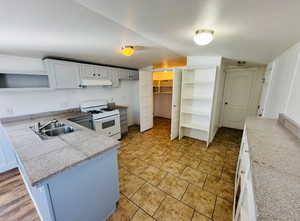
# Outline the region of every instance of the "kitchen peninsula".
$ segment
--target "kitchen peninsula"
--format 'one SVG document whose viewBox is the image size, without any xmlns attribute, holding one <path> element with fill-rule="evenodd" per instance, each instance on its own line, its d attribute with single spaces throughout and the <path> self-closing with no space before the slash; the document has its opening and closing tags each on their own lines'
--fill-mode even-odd
<svg viewBox="0 0 300 221">
<path fill-rule="evenodd" d="M 67 119 L 76 116 L 86 114 L 75 111 L 57 113 L 54 115 L 50 114 L 35 116 L 24 117 L 16 120 L 2 120 L 3 128 L 7 136 L 8 141 L 12 146 L 15 152 L 20 172 L 40 217 L 44 221 L 80 221 L 84 220 L 95 221 L 105 220 L 116 209 L 116 203 L 119 199 L 119 189 L 117 155 L 118 141 L 72 122 Z M 73 130 L 72 132 L 43 139 L 30 128 L 40 122 L 42 125 L 55 118 L 61 125 L 66 125 Z"/>
</svg>

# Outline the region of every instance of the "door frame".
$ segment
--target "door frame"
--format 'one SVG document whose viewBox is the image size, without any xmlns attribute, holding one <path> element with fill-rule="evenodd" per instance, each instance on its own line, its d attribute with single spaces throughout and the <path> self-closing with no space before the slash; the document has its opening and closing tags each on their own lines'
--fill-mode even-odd
<svg viewBox="0 0 300 221">
<path fill-rule="evenodd" d="M 252 83 L 251 81 L 252 87 L 250 94 L 250 99 L 252 98 L 254 94 L 253 92 L 257 91 L 257 100 L 253 105 L 255 104 L 256 106 L 259 105 L 262 89 L 263 84 L 262 80 L 265 73 L 265 69 L 260 67 L 250 67 L 248 68 L 228 68 L 224 70 L 225 74 L 225 79 L 223 92 L 222 105 L 221 119 L 220 123 L 220 127 L 223 127 L 224 125 L 224 115 L 225 103 L 226 83 L 227 75 L 229 71 L 236 71 L 240 70 L 243 71 L 247 71 L 252 70 L 256 72 L 252 73 L 257 76 L 253 78 L 252 79 Z M 247 110 L 247 114 L 251 104 L 252 103 L 248 102 Z M 256 84 L 257 83 L 259 78 L 261 79 L 261 81 L 260 85 Z M 259 110 L 257 108 L 256 113 L 257 116 Z"/>
<path fill-rule="evenodd" d="M 147 68 L 143 69 L 140 69 L 139 72 L 139 114 L 140 128 L 140 132 L 143 132 L 149 129 L 153 128 L 153 89 L 152 70 Z M 144 114 L 143 111 L 144 106 L 148 106 L 146 105 L 142 105 L 146 103 L 144 98 L 143 100 L 142 96 L 143 92 L 142 93 L 143 89 L 145 93 L 149 93 L 148 89 L 150 90 L 149 88 L 143 86 L 144 83 L 146 83 L 141 81 L 143 81 L 143 77 L 142 74 L 149 74 L 148 78 L 149 77 L 152 76 L 148 79 L 149 81 L 148 83 L 151 85 L 151 91 L 149 94 L 150 97 L 148 105 L 150 108 L 152 105 L 152 115 L 150 112 L 151 118 L 151 120 L 148 126 L 143 125 L 144 119 L 145 121 L 143 114 Z M 151 83 L 150 80 L 150 79 L 151 79 Z M 151 113 L 151 110 L 150 111 Z"/>
<path fill-rule="evenodd" d="M 174 67 L 173 73 L 173 83 L 172 90 L 171 115 L 171 121 L 170 136 L 170 140 L 173 140 L 179 137 L 179 132 L 180 118 L 181 100 L 181 96 L 182 78 L 182 70 L 180 69 L 175 69 Z M 177 108 L 178 114 L 178 119 L 177 132 L 174 132 L 174 119 L 175 121 L 173 114 L 174 116 L 174 108 Z M 178 88 L 176 88 L 173 86 L 177 83 L 174 81 L 175 77 L 176 79 L 178 78 L 179 83 Z M 174 96 L 175 89 L 177 89 L 176 95 L 177 93 L 178 97 L 176 99 Z M 177 99 L 178 101 L 177 106 L 174 106 L 176 101 L 174 100 Z M 176 73 L 177 72 L 179 73 Z"/>
<path fill-rule="evenodd" d="M 154 69 L 151 67 L 145 67 L 147 68 L 143 68 L 138 71 L 147 71 L 151 72 L 152 80 L 153 83 L 153 72 L 155 72 L 170 71 L 175 72 L 177 70 L 182 70 L 182 68 L 175 68 L 177 67 L 169 68 L 164 68 Z M 141 114 L 142 116 L 141 109 L 141 102 L 139 101 L 140 104 L 139 105 L 140 110 L 139 111 L 140 125 L 141 123 Z M 140 86 L 140 81 L 139 83 L 139 93 L 140 95 L 140 90 L 144 89 L 144 88 Z M 154 117 L 154 109 L 152 111 L 152 120 Z M 141 130 L 141 126 L 140 128 L 140 132 L 143 132 L 147 130 Z M 152 101 L 152 106 L 154 107 L 154 101 Z M 172 113 L 171 115 L 171 123 L 172 121 Z M 153 96 L 153 89 L 152 91 L 152 98 Z M 173 92 L 173 87 L 172 89 L 172 94 Z M 172 99 L 173 101 L 173 96 Z M 151 129 L 150 127 L 149 129 Z M 181 88 L 181 85 L 180 86 Z M 140 97 L 139 98 L 140 100 Z M 172 112 L 172 109 L 171 110 Z"/>
</svg>

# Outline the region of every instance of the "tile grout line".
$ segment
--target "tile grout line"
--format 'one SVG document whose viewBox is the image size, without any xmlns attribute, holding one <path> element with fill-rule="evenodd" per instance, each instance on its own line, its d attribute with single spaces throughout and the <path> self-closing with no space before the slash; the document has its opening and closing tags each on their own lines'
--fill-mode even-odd
<svg viewBox="0 0 300 221">
<path fill-rule="evenodd" d="M 132 203 L 138 208 L 134 215 L 133 214 L 132 218 L 130 218 L 131 221 L 134 216 L 135 216 L 139 209 L 141 210 L 151 217 L 155 220 L 157 220 L 153 217 L 146 211 L 136 203 L 129 198 L 123 194 L 122 194 L 126 199 Z"/>
<path fill-rule="evenodd" d="M 194 185 L 194 184 L 181 178 L 181 175 L 170 173 L 171 172 L 165 170 L 160 167 L 154 166 L 150 164 L 146 163 L 148 165 L 147 167 L 151 166 L 156 168 L 162 171 L 167 172 L 165 174 L 157 185 L 154 185 L 143 178 L 139 176 L 141 176 L 141 174 L 136 175 L 126 169 L 125 170 L 137 177 L 141 179 L 146 182 L 141 186 L 143 186 L 147 183 L 154 187 L 154 188 L 158 189 L 166 194 L 165 197 L 160 203 L 157 209 L 160 208 L 162 203 L 168 196 L 178 201 L 191 208 L 189 205 L 187 205 L 181 201 L 187 190 L 190 185 Z M 168 174 L 170 174 L 181 180 L 183 180 L 187 182 L 188 183 L 187 187 L 179 200 L 168 193 L 165 192 L 158 187 Z M 220 198 L 230 202 L 229 200 L 225 199 L 218 194 L 212 193 L 216 198 L 214 206 L 213 214 L 214 216 L 216 205 L 217 199 Z M 224 173 L 225 167 L 225 161 L 223 161 L 221 173 L 220 178 L 223 181 L 227 183 L 231 183 L 230 182 L 224 181 L 222 178 Z M 204 187 L 207 182 L 208 176 L 205 171 L 206 176 L 202 186 L 201 189 L 204 190 Z M 180 159 L 187 155 L 186 154 L 183 150 L 179 152 L 184 153 L 176 160 L 171 160 L 176 162 Z M 193 214 L 192 219 L 195 215 L 196 211 L 193 207 Z M 171 148 L 167 149 L 175 152 L 178 150 L 175 150 Z M 197 169 L 201 163 L 203 159 L 201 158 L 198 167 L 197 165 Z M 184 171 L 187 167 L 187 165 L 184 165 Z M 141 187 L 132 195 L 133 196 Z M 143 210 L 144 211 L 143 209 L 138 206 L 137 207 Z M 216 156 L 216 154 L 214 154 L 214 159 Z M 166 154 L 165 151 L 162 155 Z M 153 215 L 155 214 L 157 210 L 156 210 Z M 138 156 L 137 159 L 139 159 L 140 160 Z M 129 198 L 130 202 L 133 202 L 130 200 Z M 212 192 L 208 191 L 209 192 L 211 193 Z M 160 145 L 162 144 L 157 144 Z"/>
<path fill-rule="evenodd" d="M 188 183 L 187 187 L 186 188 L 179 201 L 182 202 L 182 200 L 184 196 L 187 191 L 188 188 L 191 184 Z"/>
<path fill-rule="evenodd" d="M 195 210 L 194 208 L 192 216 L 190 220 L 191 221 L 192 221 L 195 215 Z"/>
</svg>

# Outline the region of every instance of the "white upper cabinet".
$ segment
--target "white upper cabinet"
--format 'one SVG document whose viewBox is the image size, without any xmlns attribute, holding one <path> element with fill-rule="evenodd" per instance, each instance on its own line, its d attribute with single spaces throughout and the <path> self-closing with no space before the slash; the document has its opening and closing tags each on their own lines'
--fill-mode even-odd
<svg viewBox="0 0 300 221">
<path fill-rule="evenodd" d="M 119 87 L 120 83 L 119 80 L 139 80 L 138 71 L 134 70 L 125 69 L 98 65 L 88 64 L 51 59 L 44 59 L 46 69 L 49 75 L 51 88 L 57 89 L 70 88 L 79 88 L 83 86 L 82 81 L 93 83 L 94 84 L 89 86 L 102 86 Z M 95 80 L 102 80 L 100 81 L 93 81 Z M 96 83 L 99 82 L 99 85 Z"/>
<path fill-rule="evenodd" d="M 52 88 L 61 89 L 76 88 L 80 88 L 80 64 L 74 62 L 62 61 L 58 60 L 46 59 L 45 62 L 47 70 L 49 73 L 49 77 L 52 79 L 50 84 Z"/>
<path fill-rule="evenodd" d="M 120 69 L 113 68 L 107 67 L 107 74 L 109 78 L 112 82 L 112 87 L 119 87 L 120 83 L 120 71 L 119 71 Z"/>
<path fill-rule="evenodd" d="M 81 67 L 80 74 L 81 79 L 108 79 L 110 78 L 108 74 L 108 69 L 109 68 L 100 66 L 85 64 L 80 64 Z"/>
<path fill-rule="evenodd" d="M 139 72 L 135 70 L 121 69 L 119 69 L 119 75 L 120 79 L 125 80 L 139 80 Z"/>
<path fill-rule="evenodd" d="M 95 68 L 93 65 L 90 65 L 80 64 L 80 78 L 83 79 L 92 79 L 96 77 Z"/>
<path fill-rule="evenodd" d="M 111 77 L 109 75 L 109 68 L 108 67 L 96 66 L 95 69 L 96 77 L 99 79 L 110 79 Z M 116 74 L 113 72 L 111 73 L 110 74 Z"/>
</svg>

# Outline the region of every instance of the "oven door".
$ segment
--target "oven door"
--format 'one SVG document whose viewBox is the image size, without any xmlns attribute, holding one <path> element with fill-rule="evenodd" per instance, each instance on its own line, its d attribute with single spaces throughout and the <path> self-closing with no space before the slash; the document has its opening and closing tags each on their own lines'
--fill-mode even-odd
<svg viewBox="0 0 300 221">
<path fill-rule="evenodd" d="M 112 136 L 116 134 L 120 133 L 120 119 L 119 115 L 113 115 L 115 116 L 111 116 L 99 119 L 94 119 L 94 126 L 96 131 L 100 133 L 108 136 Z"/>
</svg>

